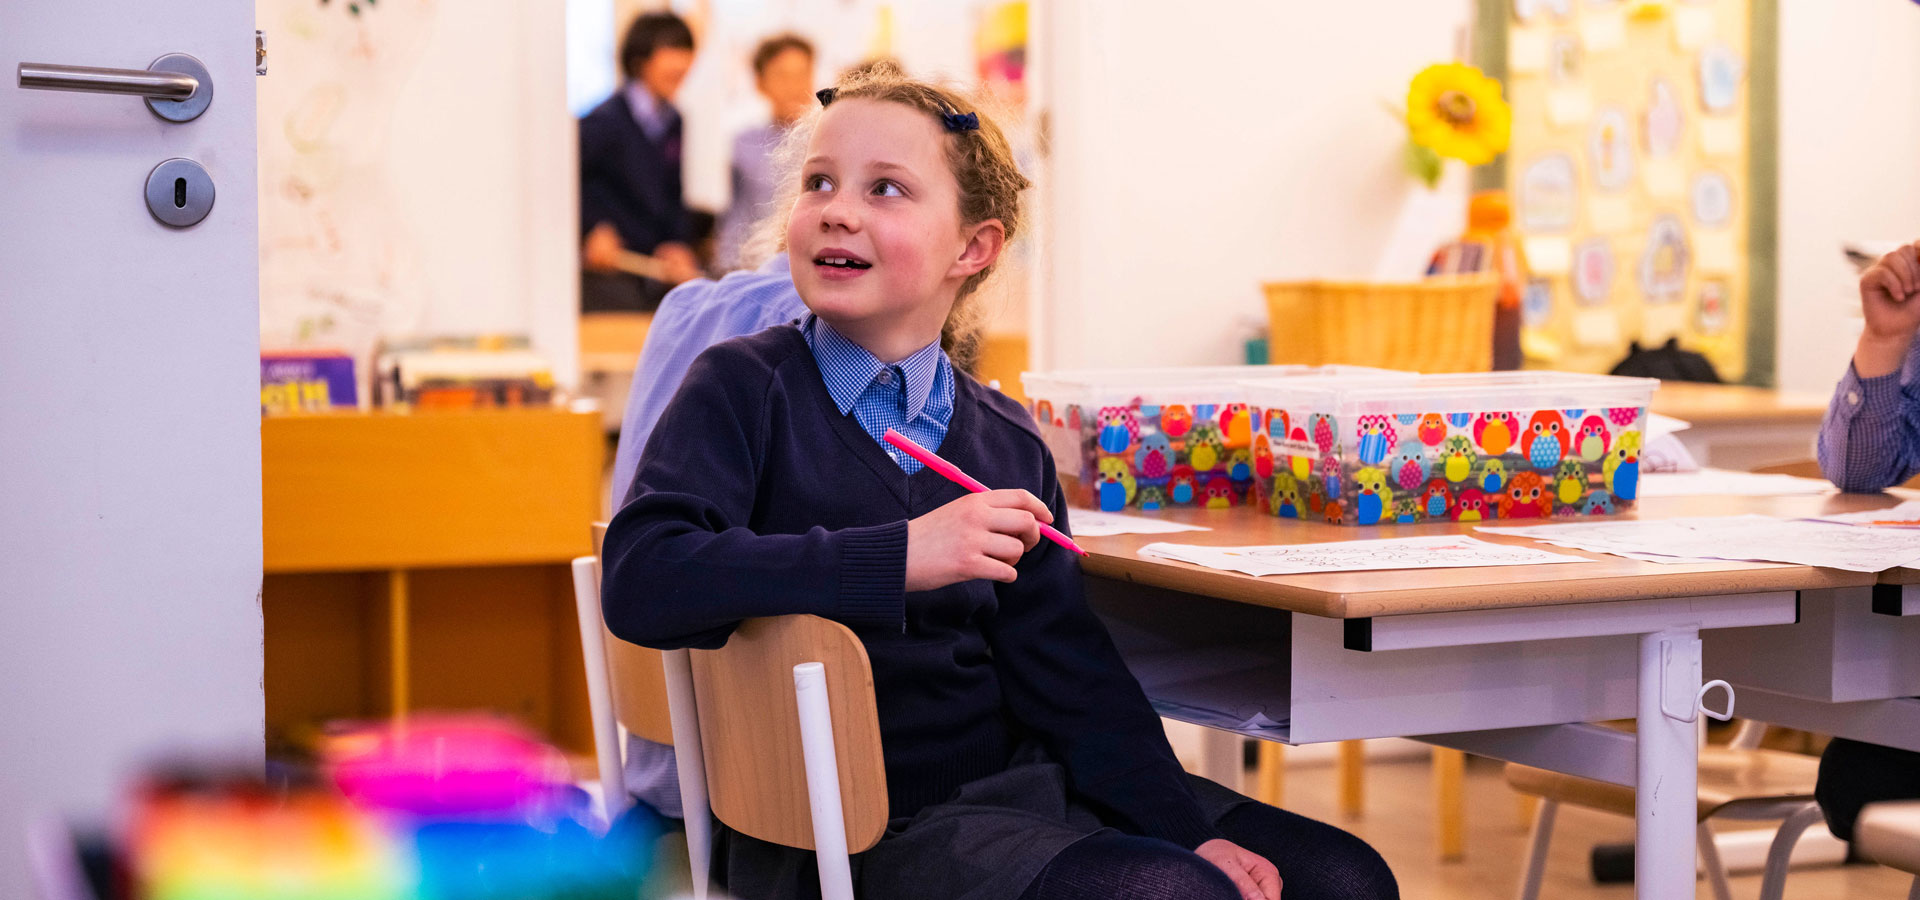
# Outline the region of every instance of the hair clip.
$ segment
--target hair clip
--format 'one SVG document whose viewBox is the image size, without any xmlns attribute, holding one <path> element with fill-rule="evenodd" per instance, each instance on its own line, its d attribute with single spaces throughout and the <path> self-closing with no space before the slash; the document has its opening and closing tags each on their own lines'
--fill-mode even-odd
<svg viewBox="0 0 1920 900">
<path fill-rule="evenodd" d="M 836 97 L 837 89 L 832 87 L 816 90 L 815 95 L 822 107 L 830 105 Z"/>
<path fill-rule="evenodd" d="M 979 122 L 977 114 L 971 112 L 963 114 L 948 112 L 942 115 L 943 121 L 947 129 L 952 132 L 979 130 Z"/>
</svg>

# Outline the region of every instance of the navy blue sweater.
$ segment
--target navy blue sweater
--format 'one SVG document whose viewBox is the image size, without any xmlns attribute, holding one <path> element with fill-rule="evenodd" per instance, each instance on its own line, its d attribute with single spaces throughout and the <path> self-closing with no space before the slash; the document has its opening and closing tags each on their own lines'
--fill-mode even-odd
<svg viewBox="0 0 1920 900">
<path fill-rule="evenodd" d="M 1017 743 L 1037 739 L 1065 768 L 1073 795 L 1115 828 L 1192 847 L 1219 835 L 1198 808 L 1152 708 L 1083 598 L 1078 558 L 1046 540 L 1023 557 L 1011 585 L 977 579 L 926 592 L 904 592 L 907 522 L 964 495 L 964 490 L 927 468 L 908 476 L 829 396 L 808 345 L 796 327 L 784 325 L 716 345 L 699 356 L 647 443 L 627 503 L 612 521 L 605 540 L 603 602 L 606 624 L 621 639 L 662 649 L 719 647 L 742 618 L 811 613 L 846 624 L 862 638 L 872 662 L 892 816 L 903 817 L 950 798 L 962 784 L 1004 770 Z M 1066 512 L 1050 455 L 1018 404 L 962 375 L 947 438 L 937 452 L 990 487 L 1027 489 L 1046 503 L 1064 528 Z"/>
</svg>

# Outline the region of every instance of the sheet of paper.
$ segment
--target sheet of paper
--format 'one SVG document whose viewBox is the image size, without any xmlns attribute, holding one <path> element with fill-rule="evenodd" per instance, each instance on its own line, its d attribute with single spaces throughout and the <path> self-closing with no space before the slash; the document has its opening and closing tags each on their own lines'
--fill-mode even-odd
<svg viewBox="0 0 1920 900">
<path fill-rule="evenodd" d="M 1646 432 L 1649 439 L 1675 434 L 1690 429 L 1693 425 L 1685 420 L 1649 411 L 1646 426 Z"/>
<path fill-rule="evenodd" d="M 1256 576 L 1289 574 L 1592 562 L 1588 559 L 1523 547 L 1491 543 L 1461 536 L 1438 536 L 1293 545 L 1225 547 L 1156 543 L 1138 549 L 1141 556 L 1167 558 L 1222 570 L 1237 571 Z"/>
<path fill-rule="evenodd" d="M 1566 275 L 1570 270 L 1572 253 L 1570 241 L 1562 237 L 1530 237 L 1525 239 L 1523 246 L 1531 273 L 1537 276 Z"/>
<path fill-rule="evenodd" d="M 1125 534 L 1161 534 L 1212 530 L 1207 527 L 1181 523 L 1143 516 L 1131 516 L 1105 512 L 1072 508 L 1069 515 L 1073 537 L 1092 537 Z"/>
<path fill-rule="evenodd" d="M 1683 442 L 1674 433 L 1654 434 L 1650 425 L 1650 433 L 1640 453 L 1640 467 L 1643 485 L 1647 474 L 1654 473 L 1686 473 L 1697 472 L 1701 467 Z"/>
<path fill-rule="evenodd" d="M 1920 533 L 1903 528 L 1864 528 L 1838 523 L 1752 515 L 1746 516 L 1570 524 L 1520 527 L 1486 526 L 1476 529 L 1488 533 L 1528 537 L 1562 547 L 1621 555 L 1683 557 L 1699 560 L 1755 561 L 1814 566 L 1862 572 L 1879 572 L 1920 562 Z"/>
<path fill-rule="evenodd" d="M 1827 493 L 1834 490 L 1833 485 L 1825 480 L 1796 477 L 1788 475 L 1742 472 L 1708 468 L 1686 473 L 1648 473 L 1642 475 L 1638 489 L 1639 498 L 1707 495 L 1760 496 Z M 1920 518 L 1920 508 L 1916 508 L 1916 518 Z"/>
<path fill-rule="evenodd" d="M 1602 9 L 1590 9 L 1583 12 L 1580 30 L 1583 48 L 1588 53 L 1606 52 L 1620 48 L 1625 42 L 1626 34 L 1625 18 L 1621 12 Z"/>
<path fill-rule="evenodd" d="M 1677 48 L 1684 51 L 1694 51 L 1702 47 L 1713 34 L 1714 24 L 1712 9 L 1683 6 L 1677 6 L 1671 10 L 1674 39 Z"/>
<path fill-rule="evenodd" d="M 1671 160 L 1650 160 L 1643 165 L 1643 179 L 1648 192 L 1653 198 L 1672 200 L 1684 198 L 1687 193 L 1685 170 L 1678 162 Z"/>
<path fill-rule="evenodd" d="M 1566 127 L 1584 124 L 1592 116 L 1592 106 L 1591 95 L 1585 86 L 1557 87 L 1549 92 L 1547 98 L 1547 111 L 1549 122 L 1556 127 Z"/>
<path fill-rule="evenodd" d="M 1893 508 L 1816 517 L 1816 521 L 1862 526 L 1869 526 L 1903 528 L 1920 528 L 1920 500 L 1905 502 Z"/>
<path fill-rule="evenodd" d="M 1550 59 L 1550 37 L 1547 31 L 1535 29 L 1515 28 L 1509 33 L 1507 62 L 1509 74 L 1518 75 L 1532 75 L 1547 71 Z"/>
<path fill-rule="evenodd" d="M 1698 117 L 1700 144 L 1703 153 L 1712 156 L 1737 156 L 1742 145 L 1743 135 L 1738 120 L 1707 117 Z"/>
<path fill-rule="evenodd" d="M 1740 263 L 1734 236 L 1731 232 L 1698 231 L 1695 236 L 1696 248 L 1699 270 L 1704 274 L 1732 274 Z"/>
<path fill-rule="evenodd" d="M 1632 210 L 1631 201 L 1624 197 L 1601 195 L 1594 195 L 1589 198 L 1588 209 L 1589 225 L 1593 232 L 1609 235 L 1623 233 L 1632 230 Z"/>
</svg>

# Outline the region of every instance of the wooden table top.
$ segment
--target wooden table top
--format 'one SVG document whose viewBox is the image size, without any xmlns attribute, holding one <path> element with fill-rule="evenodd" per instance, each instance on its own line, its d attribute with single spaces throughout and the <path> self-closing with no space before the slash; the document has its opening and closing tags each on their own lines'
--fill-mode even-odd
<svg viewBox="0 0 1920 900">
<path fill-rule="evenodd" d="M 1090 554 L 1082 566 L 1090 575 L 1333 618 L 1343 618 L 1749 592 L 1865 586 L 1880 580 L 1920 584 L 1920 570 L 1902 569 L 1880 575 L 1775 563 L 1727 562 L 1669 565 L 1543 545 L 1526 539 L 1476 533 L 1471 525 L 1440 523 L 1359 527 L 1280 519 L 1245 508 L 1224 510 L 1180 509 L 1147 514 L 1214 529 L 1165 535 L 1123 535 L 1075 538 Z M 1486 541 L 1534 546 L 1597 560 L 1589 563 L 1417 570 L 1400 570 L 1259 577 L 1138 555 L 1137 548 L 1155 542 L 1229 546 L 1294 544 L 1465 533 Z M 1885 508 L 1908 498 L 1900 495 L 1833 494 L 1759 497 L 1706 496 L 1645 499 L 1626 518 L 1663 518 L 1753 514 L 1803 516 Z"/>
<path fill-rule="evenodd" d="M 1742 385 L 1722 385 L 1667 381 L 1662 383 L 1652 397 L 1651 411 L 1685 420 L 1697 425 L 1773 424 L 1819 424 L 1830 400 L 1830 395 L 1779 391 Z"/>
</svg>

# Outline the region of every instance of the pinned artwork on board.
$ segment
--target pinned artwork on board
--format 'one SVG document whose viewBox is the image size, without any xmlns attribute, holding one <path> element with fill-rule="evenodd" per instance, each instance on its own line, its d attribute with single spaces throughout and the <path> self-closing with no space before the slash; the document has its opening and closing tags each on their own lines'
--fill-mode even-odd
<svg viewBox="0 0 1920 900">
<path fill-rule="evenodd" d="M 1522 317 L 1524 326 L 1535 328 L 1544 327 L 1551 318 L 1552 306 L 1551 282 L 1544 278 L 1532 278 L 1527 282 L 1522 295 Z"/>
<path fill-rule="evenodd" d="M 1582 49 L 1577 37 L 1573 35 L 1559 35 L 1553 39 L 1551 45 L 1548 71 L 1550 80 L 1556 84 L 1566 84 L 1579 80 L 1582 70 Z"/>
<path fill-rule="evenodd" d="M 1707 279 L 1702 281 L 1696 299 L 1695 322 L 1698 331 L 1704 335 L 1713 336 L 1724 334 L 1730 323 L 1727 282 L 1719 279 Z"/>
<path fill-rule="evenodd" d="M 1631 129 L 1627 112 L 1617 107 L 1603 107 L 1593 117 L 1588 147 L 1593 178 L 1600 188 L 1610 191 L 1624 190 L 1632 184 L 1635 166 L 1635 155 L 1630 136 Z"/>
<path fill-rule="evenodd" d="M 1616 268 L 1613 250 L 1607 238 L 1591 238 L 1581 243 L 1575 250 L 1572 271 L 1572 282 L 1575 296 L 1583 305 L 1596 306 L 1605 304 L 1610 299 Z"/>
<path fill-rule="evenodd" d="M 1740 83 L 1744 75 L 1744 63 L 1735 51 L 1727 45 L 1716 43 L 1705 47 L 1699 54 L 1699 74 L 1701 101 L 1706 110 L 1713 113 L 1726 113 L 1733 110 L 1737 102 Z"/>
<path fill-rule="evenodd" d="M 1576 178 L 1572 158 L 1566 153 L 1552 153 L 1542 157 L 1527 166 L 1521 178 L 1521 227 L 1528 232 L 1563 232 L 1572 226 L 1576 213 Z"/>
<path fill-rule="evenodd" d="M 1649 103 L 1644 120 L 1643 132 L 1647 153 L 1654 157 L 1669 157 L 1675 155 L 1680 148 L 1684 123 L 1683 113 L 1679 99 L 1670 82 L 1663 78 L 1656 78 L 1651 82 Z"/>
<path fill-rule="evenodd" d="M 1715 171 L 1704 171 L 1695 176 L 1690 190 L 1692 214 L 1697 224 L 1708 227 L 1718 227 L 1726 225 L 1732 217 L 1733 205 L 1733 187 L 1731 181 L 1725 174 Z"/>
<path fill-rule="evenodd" d="M 1647 243 L 1639 264 L 1638 276 L 1642 293 L 1648 303 L 1659 304 L 1677 302 L 1683 298 L 1690 258 L 1686 232 L 1678 217 L 1668 214 L 1655 219 L 1648 235 Z"/>
</svg>

